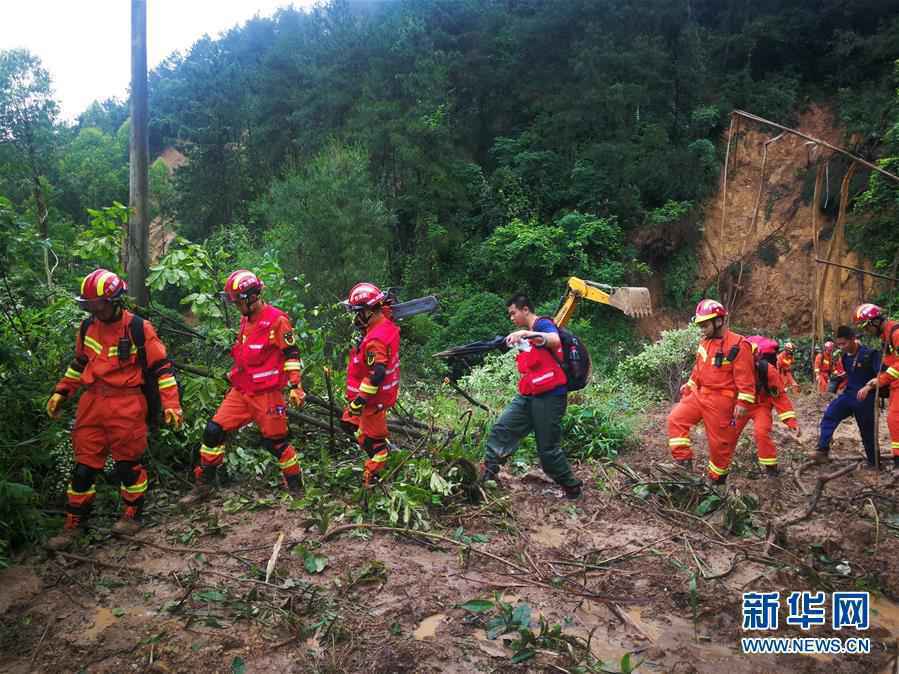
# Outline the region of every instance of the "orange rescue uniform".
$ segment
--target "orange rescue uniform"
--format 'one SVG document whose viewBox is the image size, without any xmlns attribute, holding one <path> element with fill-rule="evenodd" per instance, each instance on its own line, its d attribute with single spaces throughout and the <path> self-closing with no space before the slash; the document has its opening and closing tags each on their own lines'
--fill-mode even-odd
<svg viewBox="0 0 899 674">
<path fill-rule="evenodd" d="M 136 346 L 132 342 L 129 328 L 133 314 L 124 309 L 119 320 L 109 323 L 91 319 L 82 341 L 80 328 L 76 335 L 75 357 L 54 390 L 67 397 L 85 385 L 86 390 L 79 400 L 72 437 L 76 465 L 81 464 L 95 472 L 102 471 L 110 454 L 117 465 L 117 475 L 121 478 L 120 493 L 127 506 L 141 507 L 147 488 L 147 473 L 141 461 L 147 446 L 147 403 L 140 387 L 145 381 Z M 158 385 L 163 409 L 180 409 L 178 387 L 164 346 L 149 321 L 143 321 L 147 368 L 158 373 Z M 86 514 L 95 496 L 94 480 L 82 478 L 77 490 L 74 479 L 67 492 L 70 513 Z M 118 349 L 126 340 L 131 352 L 120 359 Z"/>
<path fill-rule="evenodd" d="M 775 366 L 767 362 L 767 385 L 763 388 L 757 386 L 757 402 L 749 408 L 749 414 L 736 420 L 736 434 L 738 439 L 751 417 L 753 423 L 758 461 L 761 466 L 777 466 L 777 451 L 770 434 L 772 427 L 772 409 L 776 409 L 778 413 L 778 418 L 791 429 L 796 429 L 798 424 L 792 403 L 786 394 L 783 382 Z"/>
<path fill-rule="evenodd" d="M 727 330 L 721 338 L 702 339 L 698 347 L 695 364 L 685 388 L 685 395 L 674 407 L 668 417 L 668 442 L 673 457 L 677 460 L 690 460 L 693 454 L 689 432 L 700 420 L 704 423 L 709 444 L 708 476 L 713 480 L 721 480 L 726 476 L 732 459 L 737 437 L 734 415 L 735 405 L 749 408 L 756 403 L 754 363 L 750 344 L 740 335 Z"/>
<path fill-rule="evenodd" d="M 899 321 L 889 320 L 884 323 L 881 334 L 882 344 L 884 356 L 882 369 L 885 370 L 878 376 L 878 385 L 882 388 L 889 387 L 889 403 L 887 421 L 890 437 L 892 454 L 895 460 L 899 455 Z"/>
<path fill-rule="evenodd" d="M 794 356 L 785 350 L 778 354 L 777 359 L 777 370 L 783 382 L 784 388 L 790 388 L 798 393 L 800 388 L 793 374 L 792 369 L 794 362 Z"/>
<path fill-rule="evenodd" d="M 347 430 L 352 432 L 359 446 L 365 451 L 369 458 L 365 461 L 363 483 L 367 485 L 373 476 L 385 466 L 389 456 L 387 413 L 395 402 L 399 383 L 399 331 L 387 315 L 383 314 L 372 319 L 366 327 L 366 333 L 360 346 L 351 350 L 348 361 L 347 397 L 351 403 L 354 396 L 360 396 L 367 401 L 358 413 L 354 415 L 350 405 L 344 409 L 341 420 Z M 381 365 L 386 373 L 384 379 L 376 385 L 372 382 L 376 365 Z M 365 376 L 354 386 L 354 376 L 360 376 L 363 371 Z"/>
<path fill-rule="evenodd" d="M 828 393 L 829 380 L 833 365 L 833 354 L 824 352 L 816 355 L 814 362 L 814 371 L 816 379 L 817 387 L 819 393 Z"/>
<path fill-rule="evenodd" d="M 253 422 L 258 426 L 265 447 L 274 455 L 285 478 L 297 476 L 301 471 L 295 449 L 288 439 L 287 407 L 282 390 L 282 383 L 286 381 L 293 386 L 300 386 L 302 366 L 289 319 L 284 313 L 270 305 L 265 305 L 251 317 L 243 319 L 233 353 L 242 353 L 239 347 L 250 344 L 249 349 L 266 362 L 262 365 L 245 367 L 236 360 L 231 375 L 232 385 L 212 419 L 214 432 L 210 433 L 208 425 L 200 451 L 200 465 L 194 472 L 198 480 L 205 482 L 210 470 L 214 471 L 224 460 L 224 434 Z M 256 390 L 252 389 L 252 380 L 259 379 L 261 374 L 272 382 Z M 258 372 L 264 366 L 272 369 Z"/>
</svg>

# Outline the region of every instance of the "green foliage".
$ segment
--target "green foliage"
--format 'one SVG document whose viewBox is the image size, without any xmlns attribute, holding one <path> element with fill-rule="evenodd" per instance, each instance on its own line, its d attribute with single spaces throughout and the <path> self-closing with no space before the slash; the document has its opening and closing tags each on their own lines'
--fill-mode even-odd
<svg viewBox="0 0 899 674">
<path fill-rule="evenodd" d="M 663 331 L 660 339 L 647 347 L 640 353 L 627 357 L 618 367 L 617 374 L 626 381 L 652 389 L 672 400 L 676 399 L 681 385 L 688 377 L 699 341 L 700 335 L 698 327 L 691 325 L 683 329 Z"/>
<path fill-rule="evenodd" d="M 534 218 L 526 222 L 515 218 L 507 225 L 498 227 L 482 244 L 474 258 L 474 272 L 493 289 L 510 291 L 518 288 L 534 296 L 543 296 L 549 289 L 549 283 L 556 284 L 556 279 L 576 276 L 610 284 L 621 283 L 627 269 L 626 250 L 622 230 L 614 218 L 603 218 L 575 212 L 559 217 L 551 226 L 543 225 Z"/>
<path fill-rule="evenodd" d="M 361 280 L 380 281 L 386 277 L 388 254 L 388 229 L 392 222 L 392 216 L 380 199 L 369 178 L 367 158 L 363 148 L 332 143 L 304 166 L 303 171 L 295 171 L 273 184 L 267 196 L 258 203 L 257 212 L 272 228 L 267 237 L 277 249 L 283 263 L 294 273 L 303 273 L 312 284 L 312 295 L 320 302 L 330 302 L 343 298 L 352 286 Z"/>
<path fill-rule="evenodd" d="M 129 217 L 129 208 L 118 202 L 114 202 L 112 206 L 95 209 L 86 209 L 91 219 L 86 230 L 79 234 L 73 247 L 73 254 L 88 263 L 114 271 L 122 274 L 120 256 Z"/>
<path fill-rule="evenodd" d="M 699 266 L 695 251 L 692 246 L 684 246 L 673 254 L 665 268 L 665 300 L 667 305 L 683 311 L 691 308 L 702 299 L 701 290 L 695 289 Z"/>
</svg>

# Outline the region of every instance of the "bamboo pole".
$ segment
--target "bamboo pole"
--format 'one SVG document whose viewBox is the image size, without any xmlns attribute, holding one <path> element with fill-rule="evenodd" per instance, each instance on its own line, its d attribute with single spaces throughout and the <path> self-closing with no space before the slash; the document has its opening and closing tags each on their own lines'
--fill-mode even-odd
<svg viewBox="0 0 899 674">
<path fill-rule="evenodd" d="M 866 275 L 895 282 L 899 282 L 899 278 L 873 272 L 860 268 L 842 264 L 819 258 L 815 258 L 816 263 L 832 266 Z"/>
<path fill-rule="evenodd" d="M 844 149 L 817 138 L 808 135 L 797 130 L 774 122 L 745 111 L 740 110 L 736 110 L 731 114 L 767 125 L 798 136 L 839 153 L 899 183 L 899 176 L 896 175 Z"/>
</svg>

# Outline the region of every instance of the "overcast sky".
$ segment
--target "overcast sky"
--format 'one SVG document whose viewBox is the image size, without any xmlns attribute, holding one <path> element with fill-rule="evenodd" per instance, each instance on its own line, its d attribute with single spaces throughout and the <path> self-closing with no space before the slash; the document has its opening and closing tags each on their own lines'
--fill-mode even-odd
<svg viewBox="0 0 899 674">
<path fill-rule="evenodd" d="M 64 120 L 72 120 L 94 100 L 126 96 L 130 80 L 130 0 L 3 0 L 0 18 L 0 49 L 25 47 L 40 58 L 51 76 Z M 214 36 L 257 15 L 270 16 L 280 7 L 292 4 L 296 7 L 311 7 L 315 0 L 243 0 L 148 0 L 148 69 L 152 68 L 175 50 L 185 51 L 205 33 Z"/>
</svg>

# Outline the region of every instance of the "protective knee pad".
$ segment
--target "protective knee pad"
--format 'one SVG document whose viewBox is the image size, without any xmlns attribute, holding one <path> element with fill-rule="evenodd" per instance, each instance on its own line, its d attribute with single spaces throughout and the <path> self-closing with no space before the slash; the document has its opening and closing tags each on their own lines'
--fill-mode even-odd
<svg viewBox="0 0 899 674">
<path fill-rule="evenodd" d="M 127 486 L 133 486 L 138 479 L 141 466 L 140 462 L 128 461 L 115 461 L 113 472 L 120 484 Z"/>
<path fill-rule="evenodd" d="M 286 447 L 290 444 L 287 438 L 262 438 L 262 447 L 273 454 L 276 459 L 280 459 L 281 455 Z"/>
<path fill-rule="evenodd" d="M 203 434 L 203 444 L 209 447 L 217 447 L 223 444 L 225 439 L 225 433 L 222 427 L 217 423 L 212 420 L 208 421 Z"/>
<path fill-rule="evenodd" d="M 80 492 L 87 492 L 94 484 L 96 476 L 99 471 L 83 464 L 77 463 L 74 469 L 72 477 L 72 486 L 75 491 Z"/>
</svg>

